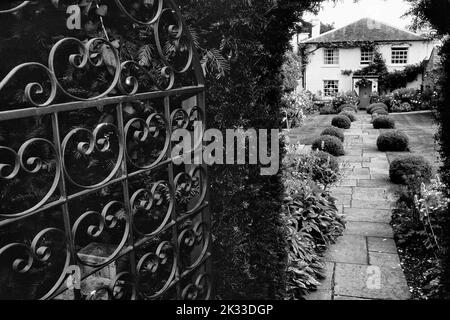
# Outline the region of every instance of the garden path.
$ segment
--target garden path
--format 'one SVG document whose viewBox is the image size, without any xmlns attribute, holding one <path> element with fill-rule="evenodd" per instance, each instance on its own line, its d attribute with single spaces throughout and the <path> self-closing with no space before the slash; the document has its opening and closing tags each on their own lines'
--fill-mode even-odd
<svg viewBox="0 0 450 320">
<path fill-rule="evenodd" d="M 350 165 L 350 172 L 340 184 L 332 189 L 332 193 L 338 200 L 337 205 L 347 220 L 345 234 L 338 239 L 337 243 L 331 246 L 325 254 L 325 258 L 327 269 L 327 276 L 320 286 L 318 290 L 307 296 L 307 300 L 354 300 L 369 299 L 398 300 L 409 299 L 410 295 L 409 288 L 402 270 L 390 222 L 391 218 L 391 210 L 394 200 L 389 179 L 389 161 L 386 153 L 377 151 L 376 140 L 380 131 L 372 128 L 369 115 L 359 112 L 357 121 L 352 123 L 352 128 L 345 131 L 345 141 L 346 155 L 339 158 L 341 162 L 347 161 Z"/>
</svg>

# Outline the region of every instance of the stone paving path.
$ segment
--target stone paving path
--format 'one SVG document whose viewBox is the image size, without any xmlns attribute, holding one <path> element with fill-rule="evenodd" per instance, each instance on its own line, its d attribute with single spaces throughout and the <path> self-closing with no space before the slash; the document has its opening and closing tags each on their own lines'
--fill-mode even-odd
<svg viewBox="0 0 450 320">
<path fill-rule="evenodd" d="M 310 294 L 306 299 L 311 300 L 357 300 L 366 299 L 401 300 L 410 298 L 409 288 L 402 270 L 390 223 L 391 217 L 391 208 L 395 202 L 390 189 L 391 185 L 388 174 L 389 164 L 386 154 L 378 151 L 376 145 L 376 140 L 380 131 L 372 128 L 369 115 L 359 112 L 357 121 L 352 123 L 352 128 L 345 131 L 345 139 L 346 155 L 339 158 L 341 162 L 346 161 L 350 164 L 350 172 L 339 186 L 333 188 L 332 193 L 338 200 L 338 206 L 345 216 L 347 222 L 345 231 L 343 236 L 339 238 L 336 244 L 331 246 L 325 256 L 327 268 L 327 276 L 317 291 Z"/>
</svg>

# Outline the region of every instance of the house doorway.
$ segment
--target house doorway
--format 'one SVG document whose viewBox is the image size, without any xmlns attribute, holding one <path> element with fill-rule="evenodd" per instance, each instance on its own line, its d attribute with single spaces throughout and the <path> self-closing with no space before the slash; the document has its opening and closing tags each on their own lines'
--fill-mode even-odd
<svg viewBox="0 0 450 320">
<path fill-rule="evenodd" d="M 360 101 L 359 108 L 363 109 L 367 109 L 370 103 L 370 95 L 372 92 L 372 83 L 370 82 L 366 83 L 359 86 L 359 97 Z"/>
</svg>

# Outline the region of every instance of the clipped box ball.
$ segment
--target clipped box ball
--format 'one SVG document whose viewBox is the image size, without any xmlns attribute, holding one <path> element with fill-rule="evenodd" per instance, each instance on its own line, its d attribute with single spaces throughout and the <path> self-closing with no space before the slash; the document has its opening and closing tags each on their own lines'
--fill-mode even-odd
<svg viewBox="0 0 450 320">
<path fill-rule="evenodd" d="M 421 156 L 417 155 L 407 155 L 395 159 L 391 162 L 389 172 L 390 178 L 393 183 L 400 184 L 405 184 L 414 182 L 418 183 L 425 182 L 429 182 L 432 176 L 432 167 L 428 161 Z"/>
<path fill-rule="evenodd" d="M 343 145 L 341 141 L 338 137 L 324 135 L 314 140 L 312 147 L 313 150 L 318 150 L 326 152 L 334 156 L 341 156 L 345 154 Z"/>
<path fill-rule="evenodd" d="M 332 126 L 334 126 L 343 129 L 349 129 L 351 126 L 351 121 L 347 116 L 341 115 L 337 115 L 339 116 L 335 116 L 332 120 Z"/>
<path fill-rule="evenodd" d="M 377 144 L 378 150 L 383 152 L 388 151 L 408 151 L 409 140 L 408 136 L 402 132 L 398 131 L 389 131 L 383 133 L 379 136 L 377 140 Z"/>
</svg>

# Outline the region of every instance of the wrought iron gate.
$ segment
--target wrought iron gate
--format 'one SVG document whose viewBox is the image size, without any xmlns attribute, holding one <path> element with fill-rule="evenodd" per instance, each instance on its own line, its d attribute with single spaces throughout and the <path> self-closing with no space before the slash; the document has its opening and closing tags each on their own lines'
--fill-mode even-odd
<svg viewBox="0 0 450 320">
<path fill-rule="evenodd" d="M 175 165 L 173 161 L 171 135 L 174 130 L 181 128 L 193 130 L 193 122 L 200 119 L 204 125 L 205 101 L 203 75 L 190 33 L 176 4 L 172 0 L 136 1 L 146 4 L 140 9 L 127 7 L 128 1 L 108 1 L 119 14 L 118 22 L 129 23 L 130 32 L 148 32 L 155 40 L 150 48 L 156 49 L 158 56 L 147 65 L 131 60 L 125 61 L 117 43 L 105 36 L 82 41 L 74 37 L 64 37 L 55 42 L 48 57 L 48 64 L 24 61 L 6 74 L 0 84 L 0 299 L 208 299 L 211 291 L 209 271 L 209 217 L 207 197 L 207 173 L 204 165 Z M 31 1 L 25 1 L 17 7 L 0 11 L 0 18 L 27 8 Z M 86 83 L 94 74 L 96 81 Z"/>
</svg>

